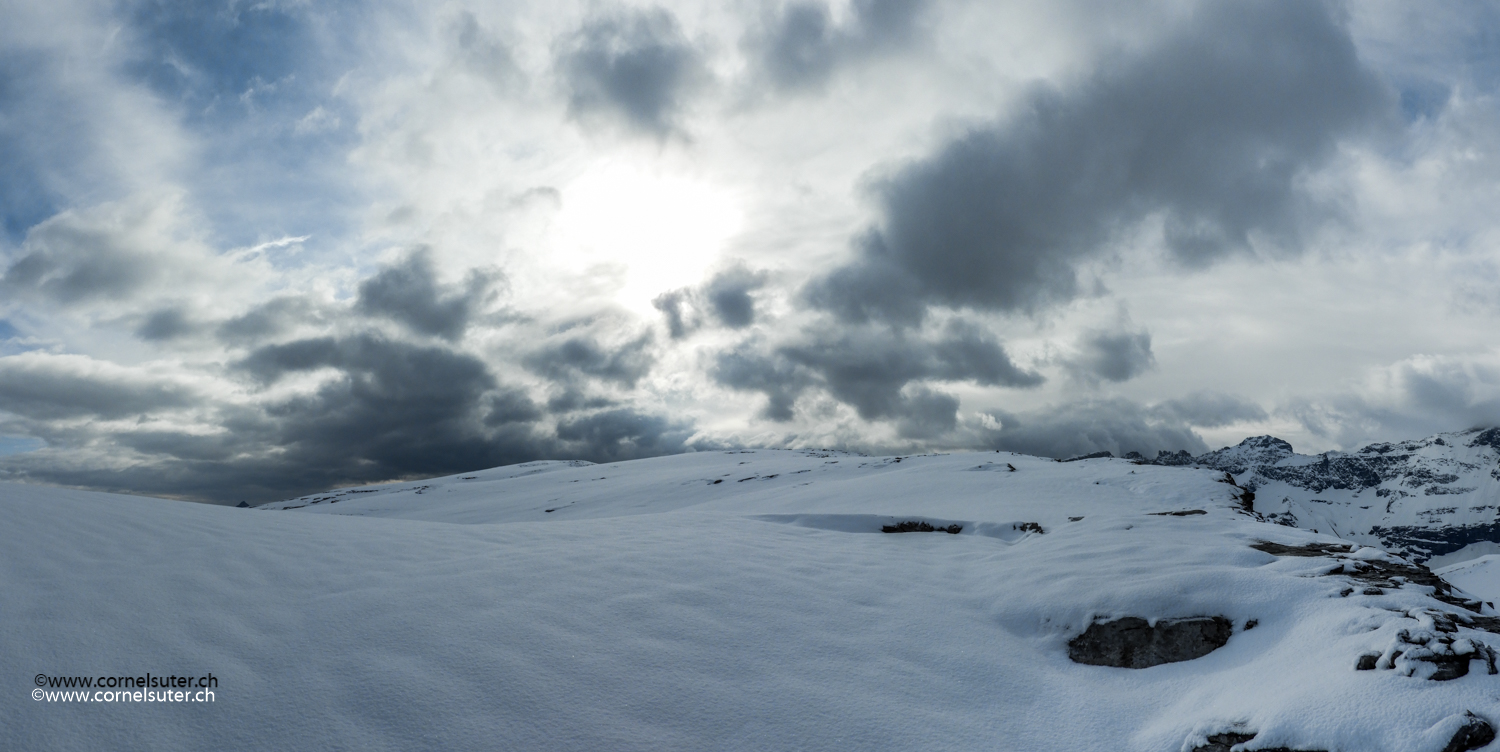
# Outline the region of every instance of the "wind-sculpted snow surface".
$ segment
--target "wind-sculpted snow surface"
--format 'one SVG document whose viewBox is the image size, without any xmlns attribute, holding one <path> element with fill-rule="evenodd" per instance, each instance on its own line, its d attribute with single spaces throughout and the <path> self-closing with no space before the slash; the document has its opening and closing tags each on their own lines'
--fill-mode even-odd
<svg viewBox="0 0 1500 752">
<path fill-rule="evenodd" d="M 835 452 L 751 451 L 703 453 L 611 464 L 530 463 L 417 482 L 336 491 L 245 510 L 18 485 L 0 485 L 0 604 L 8 639 L 0 660 L 12 696 L 0 704 L 7 745 L 18 749 L 927 750 L 1120 750 L 1271 749 L 1424 752 L 1472 748 L 1500 718 L 1500 677 L 1492 673 L 1500 615 L 1456 588 L 1439 592 L 1418 565 L 1327 535 L 1259 520 L 1219 471 L 1096 459 L 1065 463 L 1002 453 L 872 458 Z M 213 704 L 34 702 L 30 676 L 140 675 L 149 671 L 218 676 Z"/>
<path fill-rule="evenodd" d="M 1273 522 L 1331 533 L 1356 542 L 1377 545 L 1422 562 L 1437 556 L 1444 563 L 1500 552 L 1500 429 L 1474 430 L 1410 441 L 1372 444 L 1352 453 L 1331 452 L 1314 456 L 1295 454 L 1289 443 L 1270 436 L 1252 437 L 1238 445 L 1192 458 L 1192 465 L 1232 473 L 1238 484 L 1255 493 L 1254 509 Z M 1178 455 L 1164 455 L 1165 464 L 1183 465 Z"/>
</svg>

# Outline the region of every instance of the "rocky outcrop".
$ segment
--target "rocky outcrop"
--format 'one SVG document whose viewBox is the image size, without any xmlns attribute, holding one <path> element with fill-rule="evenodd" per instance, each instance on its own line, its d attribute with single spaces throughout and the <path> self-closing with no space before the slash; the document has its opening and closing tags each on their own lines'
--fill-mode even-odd
<svg viewBox="0 0 1500 752">
<path fill-rule="evenodd" d="M 1185 452 L 1161 453 L 1149 464 L 1219 469 L 1243 489 L 1242 506 L 1264 520 L 1375 544 L 1419 562 L 1453 552 L 1477 542 L 1500 541 L 1500 499 L 1495 496 L 1500 477 L 1500 427 L 1437 435 L 1419 440 L 1373 443 L 1354 452 L 1328 452 L 1318 455 L 1296 455 L 1288 442 L 1271 436 L 1251 437 L 1236 445 L 1190 458 Z"/>
<path fill-rule="evenodd" d="M 1068 643 L 1070 659 L 1080 664 L 1138 669 L 1199 658 L 1225 645 L 1233 632 L 1232 621 L 1220 616 L 1173 619 L 1159 619 L 1153 624 L 1139 617 L 1125 617 L 1108 621 L 1097 621 Z"/>
<path fill-rule="evenodd" d="M 1461 726 L 1441 752 L 1466 752 L 1484 747 L 1494 741 L 1496 734 L 1492 726 L 1486 721 L 1470 712 L 1466 712 Z"/>
<path fill-rule="evenodd" d="M 1235 447 L 1228 447 L 1196 457 L 1194 463 L 1201 466 L 1217 469 L 1239 475 L 1253 467 L 1272 465 L 1294 455 L 1292 444 L 1278 438 L 1266 435 L 1248 438 Z"/>
<path fill-rule="evenodd" d="M 1492 726 L 1485 720 L 1470 712 L 1466 712 L 1457 718 L 1459 726 L 1441 752 L 1466 752 L 1482 748 L 1494 741 L 1496 735 Z M 1205 744 L 1194 747 L 1191 752 L 1229 752 L 1238 745 L 1242 745 L 1254 740 L 1257 734 L 1240 731 L 1227 731 L 1221 733 L 1208 735 Z M 1321 752 L 1312 750 L 1296 750 L 1286 747 L 1258 747 L 1254 752 Z M 1451 716 L 1445 723 L 1454 720 Z"/>
<path fill-rule="evenodd" d="M 1303 557 L 1330 556 L 1342 560 L 1342 567 L 1328 574 L 1342 575 L 1361 585 L 1375 589 L 1392 589 L 1413 585 L 1433 588 L 1432 597 L 1446 604 L 1463 608 L 1476 613 L 1481 611 L 1482 605 L 1480 601 L 1462 596 L 1461 591 L 1455 592 L 1452 586 L 1423 565 L 1399 560 L 1371 559 L 1351 559 L 1344 556 L 1355 551 L 1353 546 L 1334 544 L 1314 543 L 1300 546 L 1258 541 L 1250 547 L 1273 555 Z"/>
<path fill-rule="evenodd" d="M 1179 450 L 1175 452 L 1159 452 L 1151 464 L 1167 466 L 1186 466 L 1194 464 L 1194 457 L 1185 450 Z"/>
<path fill-rule="evenodd" d="M 935 526 L 925 521 L 912 520 L 900 522 L 890 525 L 881 526 L 882 533 L 931 532 L 946 532 L 952 534 L 958 534 L 963 530 L 962 526 L 957 524 L 951 524 L 947 526 Z"/>
<path fill-rule="evenodd" d="M 1113 458 L 1113 454 L 1108 451 L 1101 451 L 1057 460 L 1060 462 L 1071 462 L 1092 459 Z"/>
<path fill-rule="evenodd" d="M 1207 744 L 1193 748 L 1192 752 L 1230 752 L 1235 745 L 1246 743 L 1254 739 L 1256 735 L 1236 732 L 1227 732 L 1218 734 L 1207 736 Z M 1320 750 L 1294 750 L 1284 747 L 1260 748 L 1255 752 L 1324 752 Z"/>
<path fill-rule="evenodd" d="M 1414 621 L 1414 627 L 1399 630 L 1392 641 L 1382 652 L 1360 655 L 1355 662 L 1355 670 L 1395 670 L 1398 674 L 1438 681 L 1448 681 L 1468 675 L 1472 662 L 1477 661 L 1492 675 L 1498 674 L 1496 651 L 1483 642 L 1459 636 L 1460 626 L 1500 634 L 1500 617 L 1481 615 L 1479 602 L 1463 598 L 1425 566 L 1397 560 L 1352 558 L 1353 548 L 1337 544 L 1315 543 L 1298 546 L 1260 540 L 1251 547 L 1277 556 L 1328 557 L 1340 562 L 1340 566 L 1322 574 L 1348 578 L 1353 584 L 1361 586 L 1363 595 L 1378 595 L 1410 585 L 1432 589 L 1431 597 L 1445 605 L 1459 607 L 1466 611 L 1447 612 L 1435 609 L 1410 609 L 1405 615 Z M 1340 594 L 1347 596 L 1355 592 L 1356 587 L 1349 587 Z"/>
</svg>

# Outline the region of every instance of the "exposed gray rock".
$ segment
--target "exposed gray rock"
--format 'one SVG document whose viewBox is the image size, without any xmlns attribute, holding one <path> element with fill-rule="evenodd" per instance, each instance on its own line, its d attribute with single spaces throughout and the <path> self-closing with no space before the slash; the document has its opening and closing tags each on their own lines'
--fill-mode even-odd
<svg viewBox="0 0 1500 752">
<path fill-rule="evenodd" d="M 1245 743 L 1253 740 L 1256 734 L 1250 734 L 1234 732 L 1227 732 L 1218 734 L 1207 736 L 1207 744 L 1196 747 L 1191 752 L 1228 752 L 1236 745 Z M 1283 747 L 1275 748 L 1259 748 L 1254 752 L 1302 752 Z M 1309 750 L 1307 752 L 1319 752 Z"/>
<path fill-rule="evenodd" d="M 1500 512 L 1489 490 L 1500 477 L 1500 428 L 1474 429 L 1415 440 L 1373 443 L 1353 452 L 1326 452 L 1316 455 L 1298 455 L 1286 441 L 1269 436 L 1249 437 L 1238 445 L 1191 457 L 1182 452 L 1159 454 L 1152 464 L 1216 469 L 1231 474 L 1242 489 L 1241 507 L 1264 520 L 1307 529 L 1336 525 L 1339 536 L 1369 540 L 1420 563 L 1430 558 L 1450 554 L 1472 544 L 1500 540 Z M 1264 503 L 1254 504 L 1254 492 L 1266 496 Z"/>
<path fill-rule="evenodd" d="M 1470 712 L 1466 712 L 1464 723 L 1441 752 L 1465 752 L 1483 747 L 1494 741 L 1496 735 L 1492 726 L 1486 721 Z"/>
<path fill-rule="evenodd" d="M 1179 450 L 1174 452 L 1159 451 L 1152 464 L 1168 466 L 1184 466 L 1191 465 L 1195 462 L 1193 456 L 1185 450 Z"/>
<path fill-rule="evenodd" d="M 1232 732 L 1210 735 L 1207 738 L 1208 743 L 1194 748 L 1192 752 L 1228 752 L 1235 745 L 1250 741 L 1254 738 L 1255 734 L 1248 734 Z"/>
<path fill-rule="evenodd" d="M 1345 576 L 1364 586 L 1368 595 L 1376 595 L 1408 585 L 1414 585 L 1433 588 L 1432 597 L 1446 604 L 1461 607 L 1476 613 L 1481 611 L 1481 602 L 1455 592 L 1450 584 L 1443 580 L 1424 565 L 1398 561 L 1344 559 L 1343 568 L 1329 573 Z M 1315 543 L 1294 546 L 1265 541 L 1259 541 L 1250 547 L 1273 555 L 1307 557 L 1328 556 L 1337 558 L 1354 550 L 1351 546 Z"/>
<path fill-rule="evenodd" d="M 1226 644 L 1234 630 L 1230 619 L 1219 616 L 1158 620 L 1154 626 L 1140 617 L 1127 617 L 1091 624 L 1083 633 L 1069 642 L 1069 657 L 1076 663 L 1138 669 L 1199 658 Z"/>
<path fill-rule="evenodd" d="M 882 533 L 930 532 L 945 532 L 956 535 L 962 531 L 962 526 L 957 524 L 951 524 L 947 526 L 935 526 L 925 521 L 912 520 L 900 522 L 895 524 L 882 526 Z"/>
<path fill-rule="evenodd" d="M 1295 454 L 1292 445 L 1281 439 L 1268 435 L 1246 438 L 1238 445 L 1203 454 L 1194 459 L 1195 464 L 1225 471 L 1238 475 L 1253 467 L 1272 465 Z"/>
</svg>

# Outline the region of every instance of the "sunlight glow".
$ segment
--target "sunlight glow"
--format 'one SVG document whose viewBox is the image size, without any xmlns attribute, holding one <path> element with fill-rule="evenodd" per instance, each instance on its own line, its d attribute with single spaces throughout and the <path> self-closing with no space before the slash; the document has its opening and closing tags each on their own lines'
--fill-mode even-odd
<svg viewBox="0 0 1500 752">
<path fill-rule="evenodd" d="M 594 267 L 624 267 L 623 281 L 617 293 L 619 302 L 633 308 L 648 307 L 650 300 L 665 291 L 699 283 L 731 237 L 739 231 L 743 216 L 731 192 L 699 180 L 656 172 L 617 161 L 596 165 L 562 189 L 562 207 L 554 222 L 553 261 L 580 273 Z"/>
</svg>

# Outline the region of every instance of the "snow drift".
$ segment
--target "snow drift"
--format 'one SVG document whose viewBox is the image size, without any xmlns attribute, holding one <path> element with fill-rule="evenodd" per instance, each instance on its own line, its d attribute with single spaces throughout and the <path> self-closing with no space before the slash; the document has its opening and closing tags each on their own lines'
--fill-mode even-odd
<svg viewBox="0 0 1500 752">
<path fill-rule="evenodd" d="M 1462 589 L 1433 586 L 1424 568 L 1371 547 L 1258 519 L 1223 472 L 1098 459 L 1067 463 L 999 453 L 871 458 L 832 452 L 759 451 L 693 454 L 612 464 L 538 462 L 425 481 L 336 491 L 245 510 L 18 485 L 0 485 L 0 607 L 8 631 L 2 661 L 13 686 L 0 721 L 13 748 L 535 749 L 540 750 L 722 749 L 1151 750 L 1277 749 L 1425 752 L 1477 748 L 1500 716 L 1500 678 L 1493 671 L 1499 616 Z M 73 703 L 31 700 L 31 676 L 140 675 L 212 672 L 221 682 L 214 703 Z M 1069 657 L 1086 633 L 1104 642 L 1096 666 Z M 1137 641 L 1157 657 L 1129 657 L 1113 639 Z"/>
</svg>

